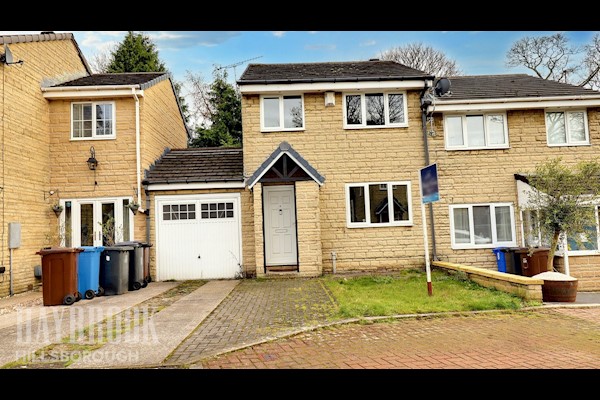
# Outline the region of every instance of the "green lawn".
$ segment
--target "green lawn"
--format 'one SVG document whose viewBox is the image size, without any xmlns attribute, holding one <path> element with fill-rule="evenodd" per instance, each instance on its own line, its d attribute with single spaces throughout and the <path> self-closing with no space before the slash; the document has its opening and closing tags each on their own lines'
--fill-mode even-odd
<svg viewBox="0 0 600 400">
<path fill-rule="evenodd" d="M 426 273 L 416 270 L 411 270 L 388 276 L 365 276 L 348 278 L 332 277 L 325 278 L 325 282 L 333 294 L 339 305 L 339 314 L 344 317 L 379 316 L 402 314 L 453 311 L 464 311 L 498 309 L 517 309 L 525 305 L 532 305 L 515 296 L 497 290 L 485 288 L 468 280 L 436 270 L 432 271 L 432 278 L 433 296 L 427 296 Z"/>
</svg>

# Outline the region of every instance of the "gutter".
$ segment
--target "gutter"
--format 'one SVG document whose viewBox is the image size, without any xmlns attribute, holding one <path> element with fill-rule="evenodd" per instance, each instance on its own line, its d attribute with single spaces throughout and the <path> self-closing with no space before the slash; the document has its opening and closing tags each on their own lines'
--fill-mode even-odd
<svg viewBox="0 0 600 400">
<path fill-rule="evenodd" d="M 387 76 L 383 77 L 353 77 L 331 78 L 315 78 L 293 79 L 276 79 L 268 80 L 270 79 L 256 80 L 238 80 L 237 84 L 241 86 L 255 84 L 284 84 L 303 83 L 330 82 L 334 83 L 341 82 L 350 82 L 373 81 L 395 81 L 413 80 L 417 81 L 424 80 L 433 80 L 434 76 Z"/>
<path fill-rule="evenodd" d="M 42 92 L 52 92 L 75 91 L 88 91 L 111 90 L 123 90 L 140 89 L 140 85 L 107 85 L 85 86 L 73 86 L 43 87 L 41 88 Z"/>
</svg>

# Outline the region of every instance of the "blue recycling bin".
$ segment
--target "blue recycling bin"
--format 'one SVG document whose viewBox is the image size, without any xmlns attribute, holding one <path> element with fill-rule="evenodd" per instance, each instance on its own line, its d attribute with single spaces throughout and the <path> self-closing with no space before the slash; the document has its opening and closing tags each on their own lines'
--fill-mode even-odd
<svg viewBox="0 0 600 400">
<path fill-rule="evenodd" d="M 99 284 L 100 262 L 100 255 L 105 248 L 101 246 L 81 246 L 82 252 L 78 254 L 78 290 L 84 299 L 93 299 L 98 294 L 100 295 L 102 291 Z"/>
<path fill-rule="evenodd" d="M 497 265 L 499 273 L 500 272 L 506 273 L 507 271 L 506 256 L 506 250 L 509 248 L 503 247 L 493 248 L 492 250 L 496 257 Z"/>
</svg>

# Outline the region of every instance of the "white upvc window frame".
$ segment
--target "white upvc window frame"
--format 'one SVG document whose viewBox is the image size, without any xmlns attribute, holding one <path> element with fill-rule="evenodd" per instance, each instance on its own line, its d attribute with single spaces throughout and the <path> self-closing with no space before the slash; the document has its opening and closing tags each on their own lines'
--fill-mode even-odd
<svg viewBox="0 0 600 400">
<path fill-rule="evenodd" d="M 402 226 L 413 226 L 412 192 L 410 181 L 377 181 L 373 182 L 369 182 L 349 183 L 345 184 L 346 221 L 346 227 L 351 228 L 391 227 Z M 379 190 L 382 184 L 387 184 L 388 198 L 388 206 L 393 203 L 393 188 L 402 185 L 406 186 L 407 194 L 407 206 L 409 215 L 409 219 L 404 221 L 393 221 L 385 223 L 372 223 L 370 219 L 370 204 L 369 187 L 371 185 L 377 185 Z M 365 195 L 365 212 L 366 222 L 351 222 L 350 187 L 362 187 Z M 393 214 L 388 211 L 388 215 L 393 219 Z"/>
<path fill-rule="evenodd" d="M 506 149 L 510 148 L 507 118 L 507 114 L 504 110 L 499 112 L 479 112 L 457 113 L 444 113 L 444 138 L 445 150 L 449 151 L 460 150 L 479 150 L 502 149 Z M 467 116 L 483 116 L 484 122 L 484 134 L 486 143 L 489 143 L 489 137 L 488 116 L 499 115 L 503 117 L 504 129 L 504 135 L 505 143 L 501 144 L 480 146 L 469 146 L 468 142 L 467 125 Z M 448 138 L 449 133 L 447 121 L 449 117 L 461 117 L 463 140 L 463 145 L 459 146 L 450 146 Z"/>
<path fill-rule="evenodd" d="M 544 110 L 544 120 L 546 132 L 547 144 L 548 147 L 557 147 L 580 146 L 591 146 L 589 131 L 587 110 L 586 108 L 582 109 L 578 108 L 573 109 L 559 108 L 555 109 L 549 108 Z M 547 113 L 556 113 L 559 112 L 563 113 L 565 123 L 566 139 L 566 143 L 552 144 L 550 143 L 547 119 Z M 577 113 L 579 112 L 583 113 L 584 121 L 585 141 L 575 142 L 577 141 L 571 141 L 570 135 L 570 131 L 568 121 L 567 114 L 572 113 Z"/>
<path fill-rule="evenodd" d="M 261 95 L 259 100 L 260 102 L 259 106 L 260 110 L 260 122 L 261 132 L 280 132 L 299 131 L 303 131 L 306 129 L 305 110 L 304 93 L 286 93 L 284 94 Z M 284 125 L 284 101 L 283 101 L 285 97 L 296 97 L 299 96 L 301 100 L 302 106 L 302 127 L 292 128 L 285 128 Z M 279 98 L 279 115 L 280 123 L 279 127 L 264 127 L 264 98 Z"/>
<path fill-rule="evenodd" d="M 407 99 L 407 92 L 399 90 L 372 90 L 365 92 L 342 92 L 343 104 L 343 129 L 374 129 L 401 128 L 405 128 L 409 126 L 408 118 Z M 365 95 L 374 94 L 378 94 L 382 92 L 384 96 L 385 118 L 385 125 L 367 125 L 366 120 L 367 115 Z M 403 95 L 403 106 L 404 122 L 391 124 L 389 121 L 389 95 Z M 361 124 L 347 124 L 347 104 L 346 97 L 349 96 L 361 96 Z"/>
<path fill-rule="evenodd" d="M 116 139 L 116 101 L 79 101 L 77 102 L 71 102 L 70 107 L 70 141 L 95 140 L 112 140 Z M 92 137 L 74 137 L 73 126 L 73 113 L 74 105 L 79 104 L 92 104 Z M 96 105 L 106 105 L 110 104 L 112 108 L 112 135 L 96 135 Z"/>
<path fill-rule="evenodd" d="M 513 203 L 471 203 L 467 204 L 455 204 L 449 205 L 449 210 L 451 245 L 452 249 L 458 250 L 463 249 L 483 249 L 501 247 L 515 247 L 517 242 L 516 239 L 515 216 L 514 207 Z M 490 219 L 492 238 L 492 243 L 475 244 L 474 222 L 473 213 L 473 206 L 490 206 Z M 496 224 L 495 207 L 506 207 L 510 207 L 511 229 L 512 241 L 506 242 L 499 242 L 497 239 Z M 471 243 L 455 243 L 454 212 L 456 208 L 461 209 L 468 208 L 469 220 L 469 227 Z"/>
</svg>

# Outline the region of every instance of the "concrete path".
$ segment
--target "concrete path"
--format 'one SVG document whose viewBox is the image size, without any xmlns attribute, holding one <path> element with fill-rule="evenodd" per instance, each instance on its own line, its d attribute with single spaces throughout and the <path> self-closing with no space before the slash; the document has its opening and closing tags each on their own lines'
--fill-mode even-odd
<svg viewBox="0 0 600 400">
<path fill-rule="evenodd" d="M 503 369 L 509 368 L 526 369 L 600 368 L 600 307 L 588 308 L 545 309 L 508 313 L 485 313 L 462 316 L 427 318 L 412 318 L 366 325 L 357 324 L 343 325 L 322 329 L 259 345 L 203 361 L 201 366 L 206 368 L 300 368 L 385 369 L 391 368 L 414 369 L 444 369 L 448 368 Z"/>
<path fill-rule="evenodd" d="M 109 342 L 100 348 L 83 357 L 78 361 L 70 365 L 69 368 L 87 368 L 128 367 L 150 365 L 156 365 L 162 362 L 231 292 L 238 285 L 239 281 L 234 280 L 208 282 L 190 294 L 182 298 L 163 310 L 155 314 L 147 320 L 137 329 L 132 330 L 130 335 L 125 335 L 118 340 Z"/>
<path fill-rule="evenodd" d="M 159 294 L 177 285 L 177 283 L 167 282 L 156 282 L 150 284 L 147 288 L 117 296 L 105 296 L 96 298 L 92 300 L 82 300 L 71 306 L 62 306 L 44 307 L 41 303 L 35 306 L 20 308 L 0 316 L 0 366 L 28 355 L 52 343 L 60 343 L 63 338 L 73 335 L 85 327 L 117 314 L 135 305 Z"/>
</svg>

